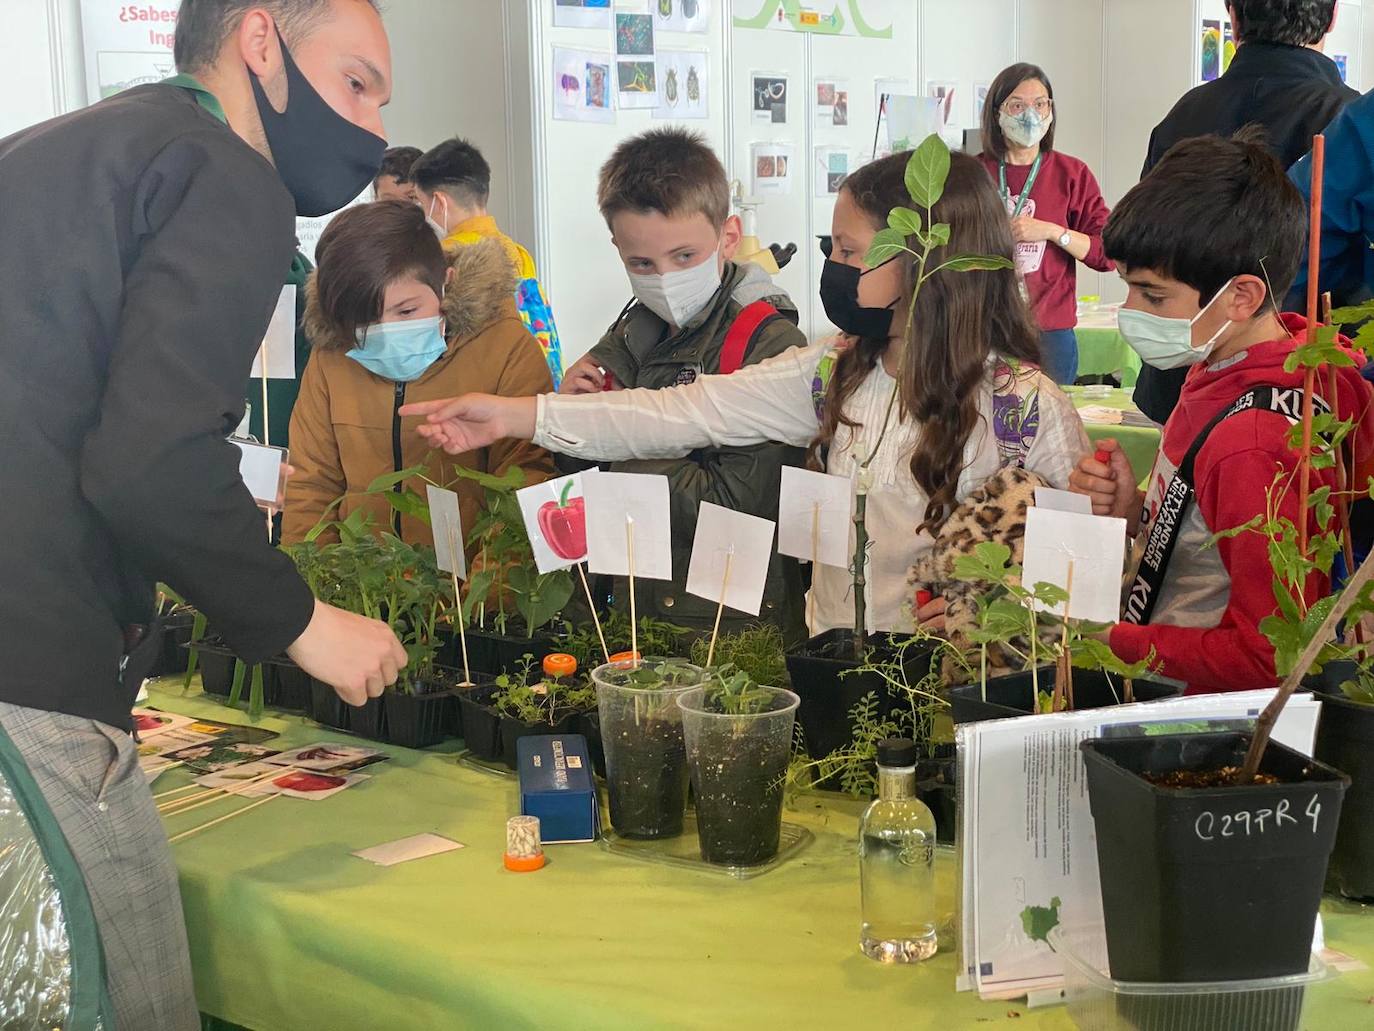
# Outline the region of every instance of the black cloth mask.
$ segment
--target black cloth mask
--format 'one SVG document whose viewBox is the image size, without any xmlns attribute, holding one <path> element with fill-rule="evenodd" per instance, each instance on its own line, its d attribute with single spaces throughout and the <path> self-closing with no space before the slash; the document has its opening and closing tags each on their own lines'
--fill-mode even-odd
<svg viewBox="0 0 1374 1031">
<path fill-rule="evenodd" d="M 820 285 L 820 295 L 827 318 L 842 332 L 859 338 L 887 340 L 891 335 L 896 299 L 885 308 L 864 307 L 859 304 L 858 291 L 861 276 L 874 269 L 864 270 L 827 259 L 824 264 Z"/>
<path fill-rule="evenodd" d="M 321 97 L 298 68 L 278 30 L 278 35 L 288 86 L 287 109 L 278 113 L 269 101 L 256 75 L 249 71 L 249 79 L 272 158 L 282 182 L 295 199 L 298 217 L 316 217 L 337 211 L 356 198 L 380 170 L 387 141 L 343 118 Z"/>
</svg>

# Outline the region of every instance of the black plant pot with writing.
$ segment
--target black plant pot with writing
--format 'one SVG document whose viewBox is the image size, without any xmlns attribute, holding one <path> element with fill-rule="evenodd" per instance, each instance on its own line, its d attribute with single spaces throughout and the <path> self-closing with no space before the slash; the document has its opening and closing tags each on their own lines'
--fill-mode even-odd
<svg viewBox="0 0 1374 1031">
<path fill-rule="evenodd" d="M 1086 763 L 1089 800 L 1095 828 L 1111 974 L 1118 980 L 1174 983 L 1273 977 L 1306 972 L 1327 863 L 1333 846 L 1348 778 L 1342 773 L 1271 741 L 1259 769 L 1278 778 L 1278 783 L 1204 788 L 1172 788 L 1154 784 L 1146 776 L 1240 766 L 1250 737 L 1236 732 L 1089 739 L 1080 745 Z"/>
</svg>

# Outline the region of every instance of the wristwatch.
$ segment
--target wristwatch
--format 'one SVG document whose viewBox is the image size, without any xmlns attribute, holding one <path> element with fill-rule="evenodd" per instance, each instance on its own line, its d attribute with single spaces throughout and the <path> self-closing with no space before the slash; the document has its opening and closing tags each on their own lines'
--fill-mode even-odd
<svg viewBox="0 0 1374 1031">
<path fill-rule="evenodd" d="M 1071 231 L 1066 228 L 1062 235 L 1057 238 L 1058 245 L 1062 248 L 1067 248 L 1070 244 L 1072 240 L 1072 236 Z"/>
</svg>

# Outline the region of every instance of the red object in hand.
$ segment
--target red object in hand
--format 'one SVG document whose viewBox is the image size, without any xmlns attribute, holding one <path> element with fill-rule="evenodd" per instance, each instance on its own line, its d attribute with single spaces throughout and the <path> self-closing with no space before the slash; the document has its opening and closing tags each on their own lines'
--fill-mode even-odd
<svg viewBox="0 0 1374 1031">
<path fill-rule="evenodd" d="M 603 375 L 603 382 L 602 391 L 605 392 L 617 390 L 618 388 L 614 374 L 611 371 L 598 366 Z"/>
<path fill-rule="evenodd" d="M 1110 453 L 1104 450 L 1097 450 L 1094 456 L 1095 460 L 1105 465 L 1110 465 L 1111 459 Z"/>
<path fill-rule="evenodd" d="M 918 610 L 929 604 L 933 599 L 933 594 L 930 590 L 921 589 L 916 592 L 916 602 Z"/>
<path fill-rule="evenodd" d="M 537 520 L 540 531 L 554 554 L 565 560 L 580 560 L 587 554 L 585 502 L 581 497 L 569 500 L 568 496 L 573 486 L 571 478 L 565 485 L 559 501 L 545 503 L 538 511 Z"/>
</svg>

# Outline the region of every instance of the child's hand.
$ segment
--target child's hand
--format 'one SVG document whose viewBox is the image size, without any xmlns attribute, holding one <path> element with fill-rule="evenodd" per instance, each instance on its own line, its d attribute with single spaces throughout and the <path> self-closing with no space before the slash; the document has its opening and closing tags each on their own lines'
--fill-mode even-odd
<svg viewBox="0 0 1374 1031">
<path fill-rule="evenodd" d="M 533 437 L 537 415 L 537 397 L 519 397 L 511 398 L 480 394 L 470 394 L 454 399 L 415 403 L 403 406 L 400 411 L 401 416 L 424 416 L 426 421 L 416 427 L 418 433 L 432 447 L 439 447 L 451 454 L 458 455 L 477 450 L 509 437 L 527 440 Z"/>
<path fill-rule="evenodd" d="M 931 633 L 944 633 L 945 626 L 946 601 L 943 594 L 930 597 L 929 592 L 919 591 L 917 598 L 918 607 L 915 614 L 917 626 L 922 630 Z"/>
<path fill-rule="evenodd" d="M 1094 515 L 1129 519 L 1138 494 L 1133 471 L 1127 458 L 1115 439 L 1097 441 L 1095 454 L 1084 456 L 1070 477 L 1070 490 L 1090 497 Z"/>
<path fill-rule="evenodd" d="M 566 394 L 583 394 L 601 392 L 605 387 L 605 376 L 602 370 L 590 356 L 584 355 L 567 370 L 560 386 L 559 393 Z"/>
</svg>

